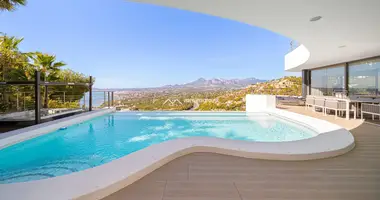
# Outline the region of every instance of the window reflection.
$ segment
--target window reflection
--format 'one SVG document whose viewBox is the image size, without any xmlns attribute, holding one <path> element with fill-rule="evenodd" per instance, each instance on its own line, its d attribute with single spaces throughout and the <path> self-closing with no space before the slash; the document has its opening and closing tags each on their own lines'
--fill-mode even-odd
<svg viewBox="0 0 380 200">
<path fill-rule="evenodd" d="M 375 59 L 358 62 L 352 63 L 349 64 L 349 91 L 350 95 L 361 95 L 370 96 L 379 95 L 380 75 L 380 58 Z"/>
<path fill-rule="evenodd" d="M 326 95 L 326 79 L 325 81 L 326 75 L 326 69 L 320 69 L 316 70 L 312 70 L 311 73 L 311 95 L 318 96 L 323 96 L 325 93 Z"/>
<path fill-rule="evenodd" d="M 327 76 L 327 95 L 330 96 L 334 95 L 339 92 L 340 93 L 342 93 L 344 90 L 344 66 L 340 66 L 340 67 L 327 68 L 326 74 Z"/>
<path fill-rule="evenodd" d="M 326 68 L 314 70 L 311 71 L 311 95 L 318 96 L 331 96 L 335 95 L 335 93 L 339 92 L 343 92 L 344 88 L 344 66 L 338 66 L 334 67 Z"/>
</svg>

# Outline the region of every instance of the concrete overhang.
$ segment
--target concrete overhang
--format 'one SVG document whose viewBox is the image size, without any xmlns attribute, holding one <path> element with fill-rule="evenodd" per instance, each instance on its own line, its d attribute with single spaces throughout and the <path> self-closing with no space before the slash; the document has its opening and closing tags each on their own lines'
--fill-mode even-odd
<svg viewBox="0 0 380 200">
<path fill-rule="evenodd" d="M 356 0 L 134 0 L 132 1 L 171 7 L 190 11 L 197 12 L 234 20 L 269 30 L 285 36 L 297 41 L 302 44 L 299 48 L 285 56 L 285 70 L 290 71 L 299 71 L 324 66 L 372 57 L 380 55 L 380 0 L 364 0 L 360 1 Z M 322 16 L 320 20 L 312 22 L 311 19 L 318 16 Z"/>
</svg>

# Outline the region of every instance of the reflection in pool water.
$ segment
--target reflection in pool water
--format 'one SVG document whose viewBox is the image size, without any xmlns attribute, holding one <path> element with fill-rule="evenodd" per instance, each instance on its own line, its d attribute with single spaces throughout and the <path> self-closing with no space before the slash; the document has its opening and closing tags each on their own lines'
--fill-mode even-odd
<svg viewBox="0 0 380 200">
<path fill-rule="evenodd" d="M 142 113 L 115 113 L 103 116 L 50 133 L 0 150 L 0 183 L 11 183 L 42 179 L 71 173 L 100 165 L 129 154 L 154 144 L 173 139 L 194 136 L 215 137 L 238 140 L 270 142 L 278 142 L 298 140 L 311 137 L 316 133 L 305 127 L 265 114 L 261 114 L 248 117 L 243 113 L 168 113 L 144 112 Z"/>
</svg>

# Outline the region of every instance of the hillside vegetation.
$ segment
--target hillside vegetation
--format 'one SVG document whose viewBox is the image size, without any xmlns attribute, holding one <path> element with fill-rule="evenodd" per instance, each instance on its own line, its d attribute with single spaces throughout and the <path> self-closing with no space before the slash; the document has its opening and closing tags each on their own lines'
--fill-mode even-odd
<svg viewBox="0 0 380 200">
<path fill-rule="evenodd" d="M 120 106 L 124 109 L 131 110 L 151 111 L 158 110 L 176 111 L 189 110 L 194 109 L 196 103 L 193 102 L 193 100 L 200 99 L 213 99 L 221 95 L 225 94 L 226 91 L 219 90 L 221 91 L 205 91 L 197 92 L 193 91 L 179 92 L 175 91 L 171 92 L 153 93 L 146 94 L 133 98 L 125 98 L 118 103 L 124 106 Z M 120 97 L 123 98 L 123 96 Z"/>
<path fill-rule="evenodd" d="M 180 91 L 172 91 L 149 93 L 145 93 L 134 98 L 125 98 L 119 102 L 118 102 L 122 109 L 133 110 L 142 110 L 146 111 L 155 110 L 169 110 L 176 111 L 187 110 L 210 111 L 245 111 L 245 96 L 248 94 L 265 94 L 280 95 L 301 96 L 301 77 L 291 77 L 286 77 L 266 82 L 257 83 L 246 87 L 242 89 L 210 91 L 206 92 L 186 91 L 178 92 Z"/>
<path fill-rule="evenodd" d="M 267 82 L 254 84 L 240 90 L 234 91 L 229 92 L 214 99 L 200 104 L 196 110 L 203 111 L 217 110 L 226 111 L 245 111 L 245 96 L 248 94 L 261 94 L 278 95 L 301 96 L 302 88 L 302 81 L 301 77 L 290 76 L 288 77 L 284 77 L 279 79 L 273 80 Z"/>
</svg>

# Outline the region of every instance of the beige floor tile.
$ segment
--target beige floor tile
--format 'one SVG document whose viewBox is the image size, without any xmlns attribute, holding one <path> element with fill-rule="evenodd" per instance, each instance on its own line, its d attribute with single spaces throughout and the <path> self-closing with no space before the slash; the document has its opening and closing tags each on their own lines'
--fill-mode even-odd
<svg viewBox="0 0 380 200">
<path fill-rule="evenodd" d="M 189 199 L 208 199 L 239 200 L 240 198 L 238 193 L 233 183 L 219 182 L 210 183 L 198 182 L 174 182 L 168 181 L 164 195 L 164 199 L 176 199 L 180 200 Z"/>
<path fill-rule="evenodd" d="M 138 181 L 132 185 L 113 194 L 103 199 L 106 200 L 162 200 L 166 183 L 167 182 L 148 182 Z"/>
<path fill-rule="evenodd" d="M 359 200 L 363 199 L 368 200 L 378 200 L 380 196 L 380 192 L 375 190 L 359 190 L 337 189 L 333 190 L 315 189 L 309 189 L 293 188 L 291 189 L 287 188 L 283 189 L 281 188 L 277 188 L 255 189 L 256 188 L 248 189 L 244 189 L 238 188 L 239 192 L 244 200 L 265 199 L 309 199 L 307 200 L 317 199 L 326 200 L 324 199 L 345 200 Z"/>
<path fill-rule="evenodd" d="M 196 153 L 184 156 L 173 161 L 153 172 L 139 181 L 106 198 L 117 200 L 125 199 L 148 200 L 235 200 L 243 199 L 248 200 L 260 199 L 280 200 L 320 199 L 327 200 L 357 200 L 380 200 L 380 126 L 370 125 L 357 120 L 334 119 L 334 117 L 311 112 L 299 107 L 289 107 L 287 110 L 316 117 L 336 123 L 350 130 L 355 137 L 356 145 L 354 150 L 344 155 L 332 158 L 309 161 L 273 161 L 242 158 L 209 153 Z"/>
</svg>

